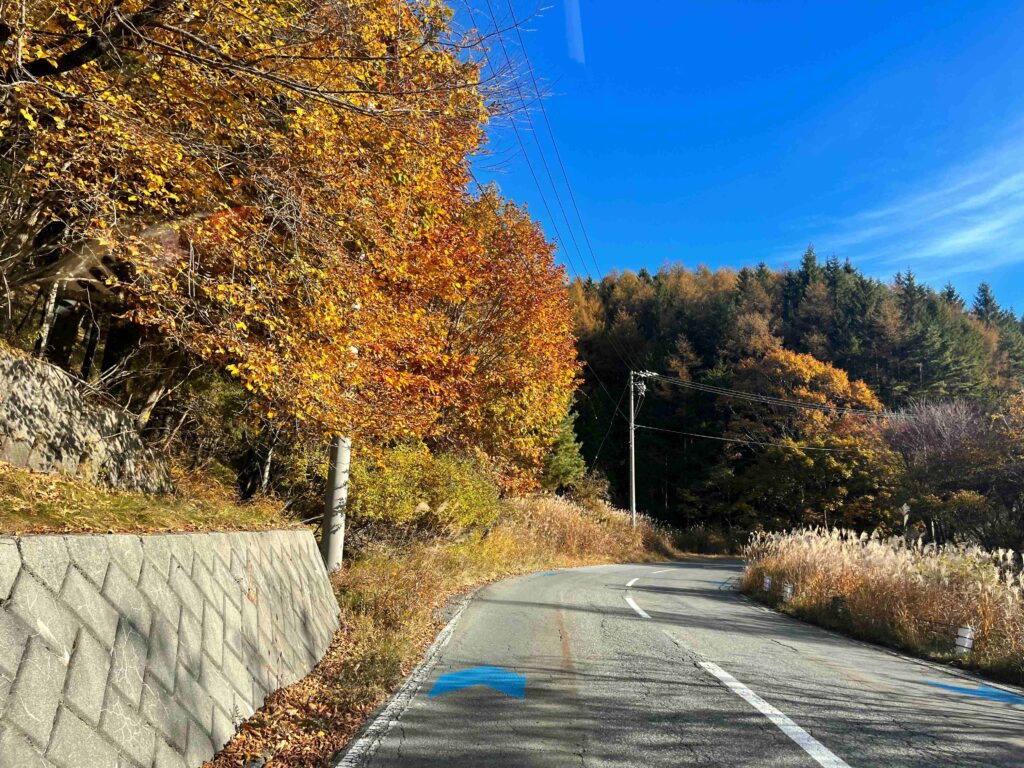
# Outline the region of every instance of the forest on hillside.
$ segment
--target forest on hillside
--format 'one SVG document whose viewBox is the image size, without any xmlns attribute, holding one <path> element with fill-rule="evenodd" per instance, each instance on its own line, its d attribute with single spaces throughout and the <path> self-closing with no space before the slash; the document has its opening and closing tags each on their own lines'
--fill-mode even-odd
<svg viewBox="0 0 1024 768">
<path fill-rule="evenodd" d="M 576 428 L 588 466 L 607 483 L 614 501 L 628 505 L 628 437 L 626 396 L 628 369 L 661 374 L 644 380 L 646 394 L 638 404 L 636 450 L 637 507 L 677 526 L 702 525 L 739 531 L 809 524 L 909 532 L 930 540 L 970 539 L 992 546 L 1024 546 L 1024 326 L 1012 310 L 1000 307 L 990 286 L 983 283 L 967 301 L 951 286 L 935 292 L 906 272 L 885 284 L 832 257 L 822 263 L 809 247 L 798 269 L 777 271 L 765 267 L 711 270 L 668 266 L 656 272 L 612 274 L 600 281 L 575 281 L 570 288 L 584 380 L 577 402 Z"/>
</svg>

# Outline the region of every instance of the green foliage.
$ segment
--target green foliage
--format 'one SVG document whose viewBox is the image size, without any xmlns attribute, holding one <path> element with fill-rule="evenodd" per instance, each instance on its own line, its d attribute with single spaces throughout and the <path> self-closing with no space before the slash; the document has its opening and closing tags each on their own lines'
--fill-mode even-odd
<svg viewBox="0 0 1024 768">
<path fill-rule="evenodd" d="M 356 453 L 352 466 L 349 511 L 353 525 L 377 522 L 441 531 L 488 525 L 495 521 L 499 511 L 499 493 L 496 479 L 483 463 L 474 459 L 453 454 L 433 453 L 420 442 L 391 448 L 375 458 Z"/>
<path fill-rule="evenodd" d="M 581 482 L 586 472 L 586 465 L 581 453 L 581 445 L 577 440 L 574 427 L 576 414 L 570 410 L 559 424 L 556 438 L 545 458 L 541 484 L 546 491 L 561 492 L 573 489 Z"/>
<path fill-rule="evenodd" d="M 588 464 L 604 442 L 596 468 L 610 480 L 611 501 L 624 506 L 628 498 L 628 437 L 625 420 L 615 416 L 614 398 L 627 386 L 627 369 L 649 369 L 698 383 L 804 400 L 822 396 L 827 403 L 844 404 L 842 381 L 821 375 L 805 383 L 779 370 L 750 378 L 751 367 L 780 354 L 810 355 L 815 364 L 860 384 L 888 410 L 900 410 L 920 401 L 968 400 L 991 420 L 1006 420 L 1009 399 L 1024 386 L 1024 324 L 998 303 L 989 286 L 982 286 L 971 307 L 949 286 L 938 293 L 906 271 L 886 284 L 833 257 L 823 262 L 808 247 L 797 269 L 774 271 L 763 265 L 738 271 L 666 266 L 655 274 L 627 272 L 570 287 L 585 381 L 578 402 L 577 432 Z M 1024 469 L 1008 459 L 1013 453 L 995 428 L 985 431 L 985 443 L 958 464 L 933 473 L 936 500 L 925 503 L 929 483 L 872 429 L 861 429 L 855 422 L 832 418 L 821 424 L 808 424 L 787 408 L 748 402 L 652 381 L 637 422 L 667 430 L 780 444 L 785 447 L 719 441 L 640 429 L 636 435 L 638 508 L 682 529 L 700 524 L 726 528 L 783 527 L 803 522 L 839 524 L 862 530 L 880 525 L 892 531 L 901 525 L 900 504 L 913 499 L 911 517 L 939 538 L 959 535 L 1000 545 L 1024 543 L 1020 493 Z M 801 450 L 798 446 L 841 449 L 836 451 Z"/>
</svg>

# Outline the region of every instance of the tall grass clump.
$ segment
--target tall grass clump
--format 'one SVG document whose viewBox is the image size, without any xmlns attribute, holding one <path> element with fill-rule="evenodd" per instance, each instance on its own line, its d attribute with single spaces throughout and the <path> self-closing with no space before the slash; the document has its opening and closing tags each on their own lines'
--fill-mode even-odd
<svg viewBox="0 0 1024 768">
<path fill-rule="evenodd" d="M 974 648 L 964 663 L 1013 682 L 1024 682 L 1024 574 L 1018 554 L 1008 550 L 989 551 L 974 545 L 929 545 L 841 530 L 806 529 L 785 533 L 756 533 L 744 549 L 748 564 L 741 586 L 747 594 L 781 604 L 783 584 L 794 584 L 793 598 L 782 607 L 793 615 L 931 658 L 947 660 L 955 658 L 955 638 L 959 627 L 969 626 L 975 630 Z M 764 576 L 772 577 L 772 590 L 766 595 L 762 589 Z"/>
</svg>

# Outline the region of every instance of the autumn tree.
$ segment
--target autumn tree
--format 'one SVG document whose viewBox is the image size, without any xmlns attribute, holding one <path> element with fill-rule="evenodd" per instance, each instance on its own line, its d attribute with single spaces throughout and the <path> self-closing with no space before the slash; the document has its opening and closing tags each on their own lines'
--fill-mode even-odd
<svg viewBox="0 0 1024 768">
<path fill-rule="evenodd" d="M 489 112 L 486 85 L 468 52 L 479 48 L 480 38 L 455 36 L 446 5 L 422 0 L 173 3 L 162 0 L 57 0 L 0 8 L 0 168 L 10 183 L 0 201 L 0 258 L 8 335 L 131 405 L 142 423 L 181 436 L 183 383 L 197 370 L 223 371 L 244 394 L 240 407 L 253 455 L 270 456 L 275 440 L 318 447 L 329 432 L 352 434 L 371 446 L 420 437 L 490 457 L 508 478 L 529 486 L 568 406 L 575 375 L 564 277 L 538 227 L 492 192 L 477 198 L 469 193 L 468 158 L 480 146 Z"/>
<path fill-rule="evenodd" d="M 736 390 L 774 399 L 777 405 L 727 396 L 724 405 L 731 414 L 724 437 L 734 440 L 724 453 L 724 490 L 747 526 L 758 523 L 775 527 L 803 523 L 862 527 L 883 521 L 894 459 L 881 437 L 874 416 L 882 410 L 881 403 L 863 382 L 850 380 L 846 373 L 810 356 L 779 349 L 759 359 L 749 359 L 736 366 L 733 383 Z"/>
<path fill-rule="evenodd" d="M 492 460 L 509 488 L 531 488 L 569 408 L 577 374 L 577 366 L 564 268 L 555 262 L 553 246 L 524 209 L 501 198 L 496 189 L 488 188 L 466 206 L 447 234 L 440 234 L 435 243 L 455 272 L 446 293 L 436 295 L 429 314 L 440 321 L 441 354 L 457 371 L 445 385 L 434 442 L 479 450 Z"/>
<path fill-rule="evenodd" d="M 928 540 L 942 542 L 954 540 L 977 542 L 990 547 L 1019 547 L 1024 541 L 1024 508 L 1022 504 L 1021 484 L 1024 479 L 1024 452 L 1020 448 L 1024 430 L 1024 401 L 1016 394 L 997 412 L 993 412 L 981 403 L 962 399 L 914 403 L 893 416 L 885 425 L 884 436 L 900 457 L 903 465 L 897 495 L 898 501 L 906 505 L 909 526 Z"/>
</svg>

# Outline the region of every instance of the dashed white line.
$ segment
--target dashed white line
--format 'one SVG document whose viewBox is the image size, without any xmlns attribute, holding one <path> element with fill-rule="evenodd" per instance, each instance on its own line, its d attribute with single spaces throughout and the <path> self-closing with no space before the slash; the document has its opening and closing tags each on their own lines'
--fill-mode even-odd
<svg viewBox="0 0 1024 768">
<path fill-rule="evenodd" d="M 630 594 L 627 592 L 624 596 L 625 601 L 641 618 L 648 619 L 652 618 L 643 609 L 639 607 Z M 627 590 L 631 587 L 638 581 L 640 577 L 636 577 L 627 582 L 626 585 Z"/>
<path fill-rule="evenodd" d="M 626 603 L 641 617 L 645 619 L 651 619 L 650 615 L 646 613 L 643 609 L 638 606 L 631 596 L 627 595 L 626 594 L 625 599 Z"/>
<path fill-rule="evenodd" d="M 656 571 L 653 572 L 649 575 L 655 575 L 673 570 L 675 570 L 671 568 L 667 568 L 669 569 L 663 569 Z"/>
<path fill-rule="evenodd" d="M 764 715 L 820 765 L 824 768 L 851 768 L 848 764 L 829 750 L 779 710 L 761 698 L 746 686 L 712 662 L 702 661 L 699 666 L 715 677 L 724 685 Z"/>
</svg>

